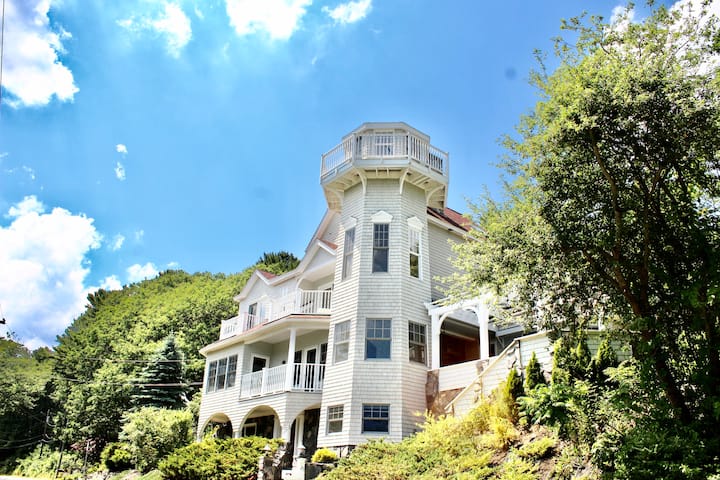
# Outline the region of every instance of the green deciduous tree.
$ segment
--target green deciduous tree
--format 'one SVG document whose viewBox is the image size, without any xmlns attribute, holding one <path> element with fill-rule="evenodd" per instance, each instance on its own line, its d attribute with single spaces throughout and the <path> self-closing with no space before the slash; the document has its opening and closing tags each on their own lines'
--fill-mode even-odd
<svg viewBox="0 0 720 480">
<path fill-rule="evenodd" d="M 533 325 L 573 330 L 599 320 L 632 344 L 640 378 L 651 388 L 664 393 L 651 401 L 668 404 L 666 427 L 672 430 L 672 422 L 695 432 L 700 452 L 718 451 L 720 376 L 720 91 L 717 22 L 685 2 L 678 9 L 659 8 L 643 21 L 635 24 L 626 17 L 609 25 L 597 17 L 571 19 L 563 25 L 572 32 L 573 43 L 560 39 L 555 50 L 560 65 L 550 74 L 542 68 L 532 76 L 540 98 L 533 111 L 521 120 L 517 136 L 504 139 L 510 153 L 506 165 L 512 177 L 505 202 L 488 201 L 475 209 L 480 241 L 459 247 L 459 265 L 466 273 L 457 277 L 456 295 L 467 295 L 492 286 L 521 308 Z M 700 454 L 697 463 L 717 461 Z M 662 410 L 645 405 L 646 412 Z"/>
</svg>

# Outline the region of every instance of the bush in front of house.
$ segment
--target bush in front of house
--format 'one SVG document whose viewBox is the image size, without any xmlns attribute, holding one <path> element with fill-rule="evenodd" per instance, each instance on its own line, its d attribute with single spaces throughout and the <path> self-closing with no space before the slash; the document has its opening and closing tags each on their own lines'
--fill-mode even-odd
<svg viewBox="0 0 720 480">
<path fill-rule="evenodd" d="M 186 445 L 192 441 L 193 421 L 192 413 L 186 410 L 175 410 L 153 407 L 145 407 L 125 415 L 124 422 L 120 435 L 120 440 L 127 444 L 135 468 L 143 472 L 147 472 L 155 468 L 159 461 L 176 449 Z"/>
<path fill-rule="evenodd" d="M 159 463 L 159 468 L 165 480 L 232 480 L 253 478 L 258 472 L 258 462 L 261 456 L 267 453 L 273 454 L 283 441 L 279 439 L 268 439 L 260 437 L 246 437 L 225 439 L 207 438 L 202 441 L 176 450 Z M 264 450 L 266 445 L 270 445 L 270 453 Z"/>
<path fill-rule="evenodd" d="M 321 448 L 316 450 L 311 459 L 312 462 L 317 463 L 335 463 L 338 459 L 338 455 L 333 451 L 327 448 Z"/>
</svg>

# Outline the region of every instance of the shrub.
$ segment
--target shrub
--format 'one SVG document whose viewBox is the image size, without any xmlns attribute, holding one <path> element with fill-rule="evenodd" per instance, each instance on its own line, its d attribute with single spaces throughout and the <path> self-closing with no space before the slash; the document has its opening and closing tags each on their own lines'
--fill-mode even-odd
<svg viewBox="0 0 720 480">
<path fill-rule="evenodd" d="M 533 352 L 529 361 L 526 367 L 526 371 L 524 387 L 526 392 L 529 392 L 538 385 L 544 385 L 546 382 L 541 366 L 537 359 L 535 352 Z"/>
<path fill-rule="evenodd" d="M 186 410 L 171 410 L 154 407 L 145 407 L 126 415 L 120 436 L 121 440 L 127 443 L 133 463 L 137 469 L 146 472 L 156 467 L 159 461 L 174 450 L 188 444 L 192 439 L 193 420 L 192 413 Z"/>
<path fill-rule="evenodd" d="M 338 461 L 338 455 L 333 451 L 329 449 L 325 448 L 321 448 L 316 450 L 311 459 L 312 462 L 319 463 L 332 463 Z"/>
<path fill-rule="evenodd" d="M 495 449 L 506 451 L 519 437 L 519 433 L 512 422 L 506 418 L 498 417 L 493 417 L 490 424 L 490 432 L 482 436 L 481 443 L 484 446 Z"/>
<path fill-rule="evenodd" d="M 120 442 L 115 442 L 107 445 L 103 450 L 100 457 L 103 465 L 111 472 L 123 471 L 132 467 L 132 456 L 130 451 L 128 445 Z"/>
<path fill-rule="evenodd" d="M 61 456 L 59 451 L 46 448 L 42 456 L 40 454 L 40 447 L 36 447 L 28 456 L 18 461 L 18 463 L 13 473 L 15 475 L 30 477 L 53 477 Z M 62 455 L 62 462 L 58 478 L 69 479 L 79 477 L 82 466 L 82 460 L 78 455 L 71 451 L 65 450 Z"/>
<path fill-rule="evenodd" d="M 550 437 L 543 437 L 524 445 L 518 449 L 516 453 L 518 457 L 525 459 L 537 460 L 545 458 L 551 454 L 557 443 L 557 439 Z"/>
<path fill-rule="evenodd" d="M 260 437 L 246 437 L 223 439 L 206 438 L 202 441 L 176 450 L 159 463 L 159 468 L 165 480 L 232 480 L 252 478 L 257 472 L 259 459 L 264 453 L 264 447 L 269 444 L 272 452 L 276 452 L 281 442 L 280 438 L 271 440 Z"/>
<path fill-rule="evenodd" d="M 609 378 L 605 372 L 607 369 L 618 365 L 617 357 L 610 343 L 609 339 L 605 338 L 600 344 L 595 356 L 591 361 L 590 368 L 593 382 L 599 385 L 604 385 Z"/>
</svg>

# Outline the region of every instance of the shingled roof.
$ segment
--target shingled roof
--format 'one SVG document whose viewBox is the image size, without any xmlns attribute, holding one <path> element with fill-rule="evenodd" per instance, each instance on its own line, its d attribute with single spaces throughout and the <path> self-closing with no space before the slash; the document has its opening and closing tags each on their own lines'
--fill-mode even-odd
<svg viewBox="0 0 720 480">
<path fill-rule="evenodd" d="M 427 207 L 428 214 L 442 221 L 462 230 L 467 231 L 471 231 L 471 221 L 460 213 L 450 208 L 439 209 Z"/>
</svg>

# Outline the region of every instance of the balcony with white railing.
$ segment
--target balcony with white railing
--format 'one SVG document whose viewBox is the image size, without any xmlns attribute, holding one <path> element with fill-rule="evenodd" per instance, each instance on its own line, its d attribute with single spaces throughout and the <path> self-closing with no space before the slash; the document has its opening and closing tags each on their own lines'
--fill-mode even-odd
<svg viewBox="0 0 720 480">
<path fill-rule="evenodd" d="M 332 297 L 332 290 L 306 290 L 298 289 L 290 294 L 263 302 L 257 313 L 244 313 L 235 317 L 222 321 L 220 336 L 220 340 L 240 334 L 272 321 L 292 315 L 329 315 Z"/>
<path fill-rule="evenodd" d="M 354 133 L 347 137 L 338 145 L 326 153 L 322 155 L 321 172 L 321 181 L 339 172 L 346 166 L 361 163 L 367 160 L 376 160 L 378 164 L 387 165 L 402 165 L 409 164 L 422 167 L 443 176 L 447 176 L 448 170 L 448 154 L 432 145 L 425 139 L 412 133 L 364 133 Z"/>
<path fill-rule="evenodd" d="M 240 377 L 240 398 L 242 399 L 284 392 L 298 392 L 317 393 L 322 392 L 323 383 L 325 372 L 325 364 L 291 363 L 270 368 L 266 368 L 256 372 L 245 374 Z"/>
</svg>

